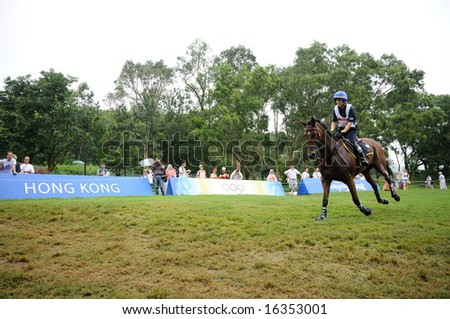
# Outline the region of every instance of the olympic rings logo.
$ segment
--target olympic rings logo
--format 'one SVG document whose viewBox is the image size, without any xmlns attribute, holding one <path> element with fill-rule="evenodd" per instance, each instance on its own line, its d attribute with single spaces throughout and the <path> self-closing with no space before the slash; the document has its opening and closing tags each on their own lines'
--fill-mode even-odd
<svg viewBox="0 0 450 319">
<path fill-rule="evenodd" d="M 222 189 L 228 192 L 233 192 L 237 194 L 242 194 L 245 190 L 245 189 L 244 185 L 240 184 L 224 184 L 226 183 L 222 184 Z"/>
</svg>

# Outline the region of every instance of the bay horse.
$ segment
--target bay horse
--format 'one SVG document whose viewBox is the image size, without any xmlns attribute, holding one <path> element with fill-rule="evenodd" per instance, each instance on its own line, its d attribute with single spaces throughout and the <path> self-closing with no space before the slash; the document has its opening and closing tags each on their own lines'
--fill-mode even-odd
<svg viewBox="0 0 450 319">
<path fill-rule="evenodd" d="M 331 184 L 332 180 L 341 181 L 347 185 L 351 194 L 354 203 L 364 215 L 369 216 L 373 212 L 370 208 L 362 205 L 358 198 L 354 179 L 357 174 L 362 173 L 373 189 L 377 202 L 383 204 L 388 204 L 387 200 L 381 198 L 377 185 L 370 173 L 371 168 L 376 169 L 385 179 L 389 185 L 391 196 L 397 201 L 401 200 L 395 189 L 393 173 L 388 164 L 383 150 L 380 144 L 372 139 L 362 137 L 362 141 L 371 148 L 372 152 L 367 154 L 368 166 L 360 166 L 359 161 L 349 141 L 341 140 L 335 140 L 327 128 L 326 124 L 319 121 L 312 117 L 307 123 L 300 121 L 304 127 L 304 135 L 308 148 L 307 152 L 308 158 L 312 160 L 316 159 L 320 159 L 319 169 L 322 175 L 321 179 L 323 190 L 322 211 L 320 215 L 316 220 L 324 220 L 327 216 L 327 207 Z"/>
</svg>

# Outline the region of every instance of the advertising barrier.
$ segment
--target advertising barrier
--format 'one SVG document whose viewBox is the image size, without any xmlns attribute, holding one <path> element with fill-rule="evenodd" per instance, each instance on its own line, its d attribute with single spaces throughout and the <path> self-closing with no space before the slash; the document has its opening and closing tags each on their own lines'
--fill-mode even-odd
<svg viewBox="0 0 450 319">
<path fill-rule="evenodd" d="M 53 198 L 91 197 L 106 196 L 146 196 L 153 195 L 152 189 L 147 179 L 139 177 L 113 177 L 69 175 L 31 174 L 19 174 L 15 175 L 9 174 L 0 174 L 0 199 Z"/>
<path fill-rule="evenodd" d="M 323 193 L 323 190 L 320 178 L 306 178 L 301 180 L 298 190 L 297 195 L 305 195 L 312 194 Z M 333 180 L 330 187 L 330 192 L 345 192 L 349 191 L 348 186 L 342 182 Z M 355 180 L 356 190 L 359 191 L 364 191 L 369 190 L 373 191 L 373 189 L 369 183 L 365 180 Z"/>
<path fill-rule="evenodd" d="M 285 196 L 285 193 L 280 182 L 253 181 L 247 180 L 208 179 L 186 178 L 181 178 L 173 177 L 169 179 L 166 194 L 169 195 L 204 195 L 208 194 L 227 195 L 262 195 Z"/>
</svg>

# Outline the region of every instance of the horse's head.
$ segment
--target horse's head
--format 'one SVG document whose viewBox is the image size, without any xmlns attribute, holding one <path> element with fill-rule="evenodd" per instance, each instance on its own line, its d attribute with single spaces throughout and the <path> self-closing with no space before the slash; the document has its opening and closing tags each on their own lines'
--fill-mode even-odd
<svg viewBox="0 0 450 319">
<path fill-rule="evenodd" d="M 306 122 L 301 121 L 301 124 L 305 127 L 304 131 L 304 135 L 307 143 L 308 148 L 307 152 L 308 158 L 312 160 L 317 158 L 317 152 L 324 147 L 325 143 L 325 139 L 326 131 L 325 127 L 317 120 L 313 116 L 309 121 L 305 123 Z"/>
</svg>

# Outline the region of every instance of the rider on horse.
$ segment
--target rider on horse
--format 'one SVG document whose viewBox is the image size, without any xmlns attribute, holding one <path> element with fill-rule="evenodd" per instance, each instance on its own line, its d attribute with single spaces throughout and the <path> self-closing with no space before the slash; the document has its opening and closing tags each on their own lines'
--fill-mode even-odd
<svg viewBox="0 0 450 319">
<path fill-rule="evenodd" d="M 347 94 L 343 91 L 339 91 L 334 94 L 333 98 L 336 105 L 333 110 L 332 116 L 333 118 L 331 126 L 331 130 L 334 137 L 339 138 L 343 136 L 349 140 L 354 146 L 360 158 L 361 165 L 365 166 L 369 165 L 367 159 L 362 149 L 357 143 L 357 119 L 356 112 L 354 108 L 351 104 L 347 103 L 348 99 Z"/>
</svg>

